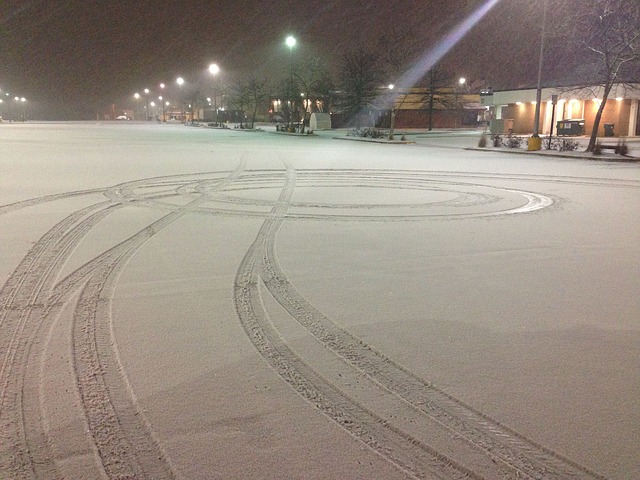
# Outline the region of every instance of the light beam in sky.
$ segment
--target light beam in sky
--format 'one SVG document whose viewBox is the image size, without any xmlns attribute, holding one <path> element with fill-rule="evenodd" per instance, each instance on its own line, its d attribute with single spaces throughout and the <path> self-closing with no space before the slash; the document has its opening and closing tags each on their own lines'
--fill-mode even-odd
<svg viewBox="0 0 640 480">
<path fill-rule="evenodd" d="M 501 1 L 499 0 L 488 0 L 461 22 L 454 27 L 451 31 L 432 48 L 428 50 L 398 79 L 394 79 L 396 85 L 405 87 L 414 85 L 444 57 L 459 41 L 463 39 L 476 24 L 494 7 Z M 387 107 L 391 107 L 400 91 L 396 89 L 396 94 L 390 97 L 386 91 L 378 101 L 384 102 Z"/>
</svg>

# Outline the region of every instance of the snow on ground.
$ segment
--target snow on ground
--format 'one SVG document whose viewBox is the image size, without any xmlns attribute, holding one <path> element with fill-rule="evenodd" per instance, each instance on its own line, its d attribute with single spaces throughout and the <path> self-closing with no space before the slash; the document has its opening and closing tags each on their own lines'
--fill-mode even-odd
<svg viewBox="0 0 640 480">
<path fill-rule="evenodd" d="M 0 383 L 0 478 L 309 478 L 611 478 L 640 478 L 640 342 L 639 165 L 634 163 L 471 150 L 478 142 L 477 133 L 409 132 L 410 145 L 386 145 L 335 140 L 345 132 L 321 132 L 313 137 L 187 127 L 180 125 L 86 123 L 0 125 Z"/>
</svg>

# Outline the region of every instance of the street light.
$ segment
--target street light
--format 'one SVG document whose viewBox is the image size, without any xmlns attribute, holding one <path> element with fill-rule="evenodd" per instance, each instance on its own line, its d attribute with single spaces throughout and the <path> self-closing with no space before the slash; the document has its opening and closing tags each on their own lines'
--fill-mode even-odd
<svg viewBox="0 0 640 480">
<path fill-rule="evenodd" d="M 388 87 L 390 94 L 390 130 L 388 138 L 390 140 L 394 140 L 394 135 L 395 121 L 396 113 L 395 102 L 396 98 L 393 93 L 395 86 L 392 82 Z"/>
<path fill-rule="evenodd" d="M 293 94 L 293 64 L 292 49 L 297 43 L 296 39 L 292 36 L 288 36 L 285 41 L 286 45 L 289 47 L 290 53 L 290 78 L 289 99 L 291 103 L 289 108 L 290 118 L 290 128 L 293 128 L 293 98 L 292 100 Z"/>
<path fill-rule="evenodd" d="M 138 115 L 139 113 L 139 107 L 138 103 L 140 96 L 140 94 L 136 92 L 134 95 L 136 106 L 134 113 L 134 120 L 137 113 Z"/>
<path fill-rule="evenodd" d="M 464 123 L 464 99 L 460 95 L 465 93 L 466 89 L 467 79 L 464 77 L 460 77 L 458 81 L 459 86 L 456 90 L 455 107 L 460 109 L 460 117 L 459 119 L 460 127 L 462 127 Z"/>
<path fill-rule="evenodd" d="M 16 103 L 16 109 L 14 111 L 13 116 L 15 119 L 17 112 L 17 105 L 18 105 L 20 101 L 20 97 L 16 96 L 15 95 L 14 100 Z"/>
<path fill-rule="evenodd" d="M 542 93 L 541 81 L 544 55 L 545 41 L 546 20 L 547 14 L 548 0 L 544 0 L 543 7 L 543 12 L 540 47 L 537 84 L 536 97 L 536 102 L 534 116 L 533 134 L 528 141 L 528 150 L 541 150 L 541 140 L 539 136 L 540 125 L 540 108 Z"/>
<path fill-rule="evenodd" d="M 149 96 L 150 90 L 147 88 L 145 88 L 144 91 L 146 97 L 146 101 L 147 117 L 146 119 L 148 122 L 149 118 Z"/>
<path fill-rule="evenodd" d="M 162 113 L 163 114 L 162 121 L 165 122 L 166 122 L 164 101 L 162 105 L 163 108 Z M 165 88 L 165 84 L 164 83 L 160 83 L 159 86 L 162 92 Z M 159 98 L 161 101 L 163 97 L 161 96 Z"/>
<path fill-rule="evenodd" d="M 180 88 L 180 93 L 181 113 L 181 121 L 184 122 L 184 106 L 182 92 L 182 85 L 184 84 L 184 80 L 182 77 L 178 77 L 176 81 Z"/>
<path fill-rule="evenodd" d="M 163 96 L 159 96 L 158 99 L 161 102 L 162 106 L 162 121 L 165 121 L 165 104 L 163 100 Z"/>
<path fill-rule="evenodd" d="M 216 83 L 215 79 L 220 70 L 219 66 L 214 63 L 209 66 L 209 71 L 214 78 L 213 85 L 213 93 L 214 109 L 215 113 L 214 120 L 216 127 L 218 123 L 218 111 L 217 106 L 216 87 Z"/>
</svg>

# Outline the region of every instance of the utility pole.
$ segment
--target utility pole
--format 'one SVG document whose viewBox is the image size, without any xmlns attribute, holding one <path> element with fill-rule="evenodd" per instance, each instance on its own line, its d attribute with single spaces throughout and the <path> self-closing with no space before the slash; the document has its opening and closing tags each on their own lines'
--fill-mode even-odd
<svg viewBox="0 0 640 480">
<path fill-rule="evenodd" d="M 539 60 L 537 84 L 536 101 L 534 117 L 533 133 L 528 142 L 528 150 L 541 150 L 541 139 L 539 138 L 540 122 L 540 115 L 542 91 L 541 83 L 544 55 L 545 39 L 546 21 L 548 2 L 548 0 L 543 0 L 543 12 Z"/>
</svg>

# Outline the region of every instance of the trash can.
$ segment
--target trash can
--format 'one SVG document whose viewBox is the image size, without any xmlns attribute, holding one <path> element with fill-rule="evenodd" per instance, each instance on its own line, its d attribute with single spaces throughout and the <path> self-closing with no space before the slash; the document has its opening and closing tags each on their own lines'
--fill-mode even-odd
<svg viewBox="0 0 640 480">
<path fill-rule="evenodd" d="M 613 137 L 614 135 L 614 124 L 610 123 L 605 123 L 604 126 L 604 133 L 605 137 Z"/>
</svg>

